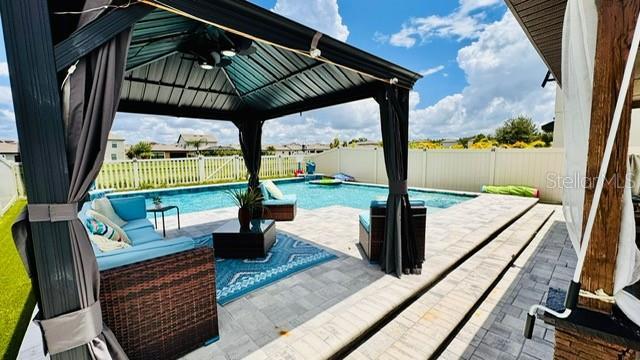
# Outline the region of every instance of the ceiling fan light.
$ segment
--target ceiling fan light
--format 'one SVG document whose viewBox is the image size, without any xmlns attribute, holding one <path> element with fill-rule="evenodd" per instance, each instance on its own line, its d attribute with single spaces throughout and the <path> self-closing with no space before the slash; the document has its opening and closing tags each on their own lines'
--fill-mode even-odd
<svg viewBox="0 0 640 360">
<path fill-rule="evenodd" d="M 200 68 L 204 70 L 211 70 L 215 67 L 214 66 L 204 61 L 199 63 Z"/>
<path fill-rule="evenodd" d="M 221 51 L 222 55 L 226 56 L 227 57 L 232 57 L 236 55 L 236 51 L 233 49 L 226 49 Z"/>
</svg>

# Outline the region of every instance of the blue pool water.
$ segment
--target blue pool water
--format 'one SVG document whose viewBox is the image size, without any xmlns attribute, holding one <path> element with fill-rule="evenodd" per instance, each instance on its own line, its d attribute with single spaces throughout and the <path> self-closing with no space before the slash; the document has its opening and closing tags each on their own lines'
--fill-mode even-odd
<svg viewBox="0 0 640 360">
<path fill-rule="evenodd" d="M 313 209 L 335 205 L 364 209 L 369 207 L 371 200 L 381 197 L 386 198 L 388 191 L 386 187 L 354 184 L 343 184 L 334 186 L 316 185 L 303 181 L 276 181 L 278 187 L 286 194 L 297 194 L 298 207 L 306 209 Z M 245 188 L 246 184 L 215 186 L 164 190 L 160 191 L 149 191 L 125 194 L 114 194 L 109 197 L 129 196 L 143 194 L 147 199 L 148 208 L 152 206 L 152 197 L 157 195 L 161 196 L 164 205 L 177 205 L 182 213 L 186 213 L 234 206 L 233 202 L 228 195 L 226 191 L 231 188 Z M 440 192 L 409 190 L 410 199 L 420 199 L 425 201 L 430 213 L 452 206 L 472 198 L 473 196 Z"/>
</svg>

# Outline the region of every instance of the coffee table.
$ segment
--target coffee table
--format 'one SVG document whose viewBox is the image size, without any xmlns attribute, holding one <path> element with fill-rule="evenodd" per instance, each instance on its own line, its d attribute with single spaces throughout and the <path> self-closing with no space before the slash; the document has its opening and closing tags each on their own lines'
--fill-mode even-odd
<svg viewBox="0 0 640 360">
<path fill-rule="evenodd" d="M 275 242 L 276 236 L 276 230 L 275 221 L 268 219 L 253 219 L 248 229 L 241 229 L 238 219 L 234 219 L 225 223 L 214 231 L 212 235 L 216 257 L 225 258 L 252 258 L 265 257 L 272 246 Z"/>
</svg>

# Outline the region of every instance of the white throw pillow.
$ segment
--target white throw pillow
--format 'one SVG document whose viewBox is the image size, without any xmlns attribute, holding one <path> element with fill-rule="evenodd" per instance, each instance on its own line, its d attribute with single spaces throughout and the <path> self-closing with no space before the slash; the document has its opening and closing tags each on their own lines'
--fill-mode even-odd
<svg viewBox="0 0 640 360">
<path fill-rule="evenodd" d="M 88 210 L 86 214 L 88 217 L 93 218 L 106 224 L 112 227 L 120 236 L 122 241 L 128 244 L 131 244 L 131 240 L 128 237 L 125 231 L 104 215 L 93 210 Z"/>
<path fill-rule="evenodd" d="M 116 213 L 109 199 L 107 198 L 99 198 L 101 199 L 96 199 L 92 201 L 92 209 L 110 219 L 112 223 L 116 224 L 117 226 L 121 227 L 127 224 L 127 222 L 120 218 Z"/>
<path fill-rule="evenodd" d="M 266 189 L 271 196 L 272 197 L 279 200 L 284 198 L 284 194 L 282 192 L 272 181 L 268 180 L 263 182 L 263 184 Z"/>
<path fill-rule="evenodd" d="M 92 242 L 97 245 L 99 249 L 103 252 L 107 252 L 111 251 L 130 247 L 130 245 L 124 242 L 120 242 L 111 240 L 103 236 L 97 235 L 91 235 L 90 237 Z"/>
</svg>

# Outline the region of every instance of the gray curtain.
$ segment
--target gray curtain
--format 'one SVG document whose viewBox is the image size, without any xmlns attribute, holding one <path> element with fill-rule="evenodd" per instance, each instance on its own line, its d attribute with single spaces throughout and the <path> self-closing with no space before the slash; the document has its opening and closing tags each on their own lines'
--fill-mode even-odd
<svg viewBox="0 0 640 360">
<path fill-rule="evenodd" d="M 30 205 L 28 218 L 32 221 L 66 221 L 69 225 L 70 238 L 81 306 L 80 310 L 50 319 L 39 320 L 39 324 L 44 334 L 46 348 L 52 355 L 86 344 L 93 359 L 127 359 L 126 355 L 113 334 L 102 321 L 99 299 L 100 279 L 96 259 L 85 228 L 77 216 L 77 207 L 85 198 L 102 165 L 109 133 L 118 106 L 130 39 L 130 31 L 125 31 L 93 51 L 78 61 L 75 72 L 70 75 L 64 85 L 62 93 L 67 156 L 70 178 L 70 186 L 66 204 L 56 205 Z M 23 247 L 29 242 L 28 222 L 22 221 L 14 224 L 13 231 L 14 239 L 32 274 L 34 269 Z M 97 17 L 101 12 L 91 11 L 80 16 L 78 29 Z M 95 8 L 110 2 L 103 0 L 87 0 L 84 9 Z M 23 220 L 28 217 L 23 214 Z"/>
<path fill-rule="evenodd" d="M 261 162 L 261 142 L 263 121 L 257 120 L 239 120 L 234 122 L 235 126 L 239 129 L 239 140 L 245 164 L 249 174 L 249 178 L 248 185 L 250 189 L 256 189 L 259 185 L 259 173 Z"/>
<path fill-rule="evenodd" d="M 385 85 L 383 89 L 377 94 L 376 99 L 380 107 L 381 125 L 384 156 L 389 185 L 389 193 L 387 201 L 385 231 L 385 235 L 380 262 L 382 270 L 388 273 L 394 273 L 399 277 L 402 273 L 409 274 L 415 274 L 420 273 L 422 265 L 422 256 L 418 256 L 416 243 L 407 188 L 408 142 L 409 91 L 404 89 L 389 85 Z"/>
</svg>

